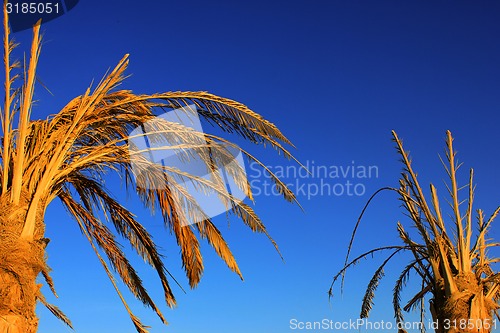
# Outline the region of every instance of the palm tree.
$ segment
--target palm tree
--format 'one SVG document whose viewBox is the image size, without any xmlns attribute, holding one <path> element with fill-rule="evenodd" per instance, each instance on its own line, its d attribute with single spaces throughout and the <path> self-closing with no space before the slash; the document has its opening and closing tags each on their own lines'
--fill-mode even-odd
<svg viewBox="0 0 500 333">
<path fill-rule="evenodd" d="M 426 197 L 414 171 L 408 153 L 404 151 L 402 143 L 394 131 L 392 133 L 404 166 L 399 188 L 383 188 L 374 193 L 365 206 L 355 226 L 348 248 L 344 266 L 334 277 L 329 292 L 331 298 L 333 294 L 333 285 L 341 277 L 343 285 L 345 272 L 361 260 L 378 252 L 386 252 L 390 253 L 374 273 L 368 285 L 362 303 L 360 318 L 367 318 L 372 308 L 375 292 L 384 274 L 384 268 L 396 254 L 406 252 L 411 258 L 400 274 L 394 286 L 393 303 L 395 319 L 400 333 L 405 331 L 405 323 L 402 310 L 420 309 L 422 332 L 431 327 L 438 333 L 451 332 L 472 332 L 479 333 L 490 332 L 496 325 L 493 316 L 498 314 L 500 291 L 500 274 L 494 271 L 492 265 L 500 259 L 487 256 L 487 248 L 500 245 L 486 238 L 487 233 L 500 210 L 499 206 L 487 220 L 482 210 L 477 210 L 478 231 L 475 237 L 473 229 L 473 201 L 474 197 L 473 170 L 470 170 L 467 199 L 463 201 L 458 197 L 460 188 L 457 181 L 457 171 L 460 165 L 456 162 L 452 134 L 447 130 L 447 144 L 445 168 L 451 184 L 447 187 L 450 197 L 450 223 L 445 223 L 436 188 L 430 184 L 430 200 Z M 411 225 L 415 231 L 415 235 L 410 235 L 399 221 L 397 227 L 402 244 L 375 248 L 351 260 L 349 256 L 356 233 L 362 217 L 373 198 L 379 193 L 386 190 L 395 191 L 402 202 Z M 402 308 L 401 301 L 401 293 L 413 273 L 418 279 L 419 290 Z M 433 322 L 424 323 L 425 299 L 429 300 L 429 309 Z"/>
<path fill-rule="evenodd" d="M 153 310 L 165 324 L 166 320 L 144 287 L 138 274 L 125 255 L 117 241 L 117 236 L 128 241 L 133 248 L 156 272 L 163 288 L 165 301 L 170 307 L 176 303 L 170 284 L 171 277 L 151 236 L 131 212 L 113 197 L 103 182 L 105 175 L 114 172 L 120 175 L 129 189 L 134 189 L 147 208 L 162 214 L 166 229 L 175 236 L 190 287 L 196 287 L 204 270 L 199 238 L 206 239 L 230 269 L 241 277 L 241 272 L 224 238 L 194 198 L 182 185 L 182 181 L 188 181 L 196 185 L 201 191 L 215 193 L 223 204 L 253 231 L 263 233 L 276 245 L 269 236 L 264 225 L 249 205 L 226 191 L 225 182 L 214 172 L 210 180 L 171 166 L 156 164 L 144 157 L 143 151 L 130 149 L 132 144 L 127 140 L 130 131 L 147 123 L 166 137 L 176 141 L 168 147 L 189 152 L 184 159 L 198 158 L 209 171 L 224 163 L 226 173 L 251 200 L 252 194 L 241 165 L 227 162 L 231 158 L 230 149 L 237 146 L 221 137 L 206 134 L 179 123 L 162 120 L 154 114 L 154 110 L 180 108 L 192 104 L 198 109 L 198 115 L 227 132 L 234 132 L 256 144 L 270 145 L 289 158 L 293 158 L 281 144 L 291 144 L 274 125 L 240 103 L 204 92 L 171 92 L 149 95 L 137 95 L 129 91 L 116 89 L 123 79 L 128 62 L 127 56 L 94 88 L 75 98 L 56 114 L 44 120 L 30 120 L 37 63 L 40 51 L 39 21 L 35 26 L 29 61 L 23 74 L 22 86 L 15 90 L 17 75 L 13 74 L 20 64 L 9 59 L 15 45 L 9 38 L 8 18 L 4 5 L 4 23 L 5 102 L 1 115 L 3 134 L 1 147 L 0 182 L 0 333 L 36 333 L 38 320 L 35 314 L 36 301 L 41 302 L 56 316 L 71 327 L 71 322 L 57 307 L 47 303 L 36 281 L 40 275 L 55 294 L 46 259 L 46 247 L 49 241 L 44 235 L 46 207 L 57 197 L 75 221 L 95 252 L 116 290 L 138 332 L 147 332 L 146 328 L 131 311 L 116 284 L 115 272 L 136 298 Z M 295 201 L 294 194 L 260 162 L 246 151 L 241 153 L 267 170 L 286 200 Z M 139 186 L 159 182 L 165 186 Z M 137 173 L 132 167 L 140 168 L 143 172 Z"/>
</svg>

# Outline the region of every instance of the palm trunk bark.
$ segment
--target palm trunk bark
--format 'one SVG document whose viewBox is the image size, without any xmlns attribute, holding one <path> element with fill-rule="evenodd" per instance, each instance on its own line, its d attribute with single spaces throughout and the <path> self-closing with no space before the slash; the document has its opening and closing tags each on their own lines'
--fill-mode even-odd
<svg viewBox="0 0 500 333">
<path fill-rule="evenodd" d="M 20 237 L 26 214 L 27 209 L 0 204 L 0 333 L 36 333 L 38 325 L 38 319 L 35 312 L 37 299 L 40 294 L 41 284 L 37 284 L 36 280 L 39 273 L 45 270 L 45 249 L 46 243 L 43 238 L 43 223 L 37 223 L 37 230 L 34 240 L 27 240 Z"/>
<path fill-rule="evenodd" d="M 497 308 L 496 303 L 487 299 L 481 286 L 473 272 L 469 274 L 455 277 L 459 291 L 446 298 L 444 290 L 438 290 L 438 292 L 434 292 L 434 298 L 431 303 L 430 307 L 436 333 L 490 333 L 496 326 L 493 320 L 493 310 Z"/>
</svg>

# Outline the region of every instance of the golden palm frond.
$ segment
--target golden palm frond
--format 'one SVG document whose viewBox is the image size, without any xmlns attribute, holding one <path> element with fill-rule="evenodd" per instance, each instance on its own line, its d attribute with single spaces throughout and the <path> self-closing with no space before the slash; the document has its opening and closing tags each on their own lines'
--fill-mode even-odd
<svg viewBox="0 0 500 333">
<path fill-rule="evenodd" d="M 242 274 L 222 234 L 192 195 L 184 187 L 182 182 L 190 182 L 202 193 L 215 194 L 228 210 L 241 219 L 252 231 L 264 233 L 278 250 L 276 243 L 269 235 L 265 226 L 251 207 L 228 192 L 224 180 L 214 171 L 209 179 L 182 170 L 174 166 L 156 164 L 144 156 L 144 151 L 134 145 L 131 135 L 134 129 L 146 125 L 170 144 L 146 150 L 174 149 L 186 153 L 181 156 L 186 164 L 193 160 L 202 161 L 208 170 L 215 170 L 218 165 L 225 165 L 226 175 L 252 200 L 250 185 L 243 168 L 237 163 L 232 163 L 231 149 L 240 149 L 235 144 L 219 136 L 204 133 L 179 123 L 157 117 L 157 111 L 180 110 L 192 104 L 201 118 L 229 133 L 234 133 L 255 144 L 269 145 L 288 159 L 296 161 L 284 145 L 292 145 L 276 126 L 241 103 L 205 92 L 168 92 L 149 95 L 137 95 L 130 91 L 118 89 L 124 79 L 128 61 L 128 54 L 93 88 L 88 88 L 84 94 L 73 99 L 58 112 L 44 120 L 31 120 L 36 71 L 40 50 L 40 21 L 36 25 L 29 59 L 20 92 L 13 89 L 16 76 L 13 71 L 20 66 L 18 62 L 11 63 L 10 55 L 15 45 L 10 39 L 7 13 L 4 5 L 4 59 L 6 75 L 4 107 L 2 111 L 2 128 L 0 182 L 0 205 L 21 212 L 16 220 L 19 239 L 30 244 L 44 238 L 44 211 L 53 199 L 58 198 L 78 225 L 94 250 L 118 293 L 138 332 L 147 332 L 147 329 L 131 311 L 115 282 L 114 271 L 137 299 L 150 308 L 166 323 L 165 319 L 143 285 L 140 277 L 118 244 L 117 236 L 127 240 L 140 257 L 155 270 L 163 287 L 165 301 L 170 306 L 175 306 L 175 298 L 170 285 L 171 280 L 177 282 L 165 267 L 162 257 L 150 234 L 131 212 L 114 198 L 104 182 L 106 175 L 113 172 L 119 175 L 130 190 L 134 190 L 147 208 L 162 215 L 166 229 L 175 236 L 181 251 L 182 263 L 191 288 L 199 283 L 204 268 L 199 239 L 206 239 L 230 269 L 242 278 Z M 297 202 L 293 192 L 256 158 L 246 151 L 240 150 L 247 159 L 262 166 L 286 200 Z M 41 294 L 37 297 L 53 313 L 69 325 L 70 321 L 59 309 L 47 303 Z M 46 264 L 39 271 L 55 295 L 55 289 Z M 156 182 L 166 185 L 159 188 L 144 186 Z M 17 127 L 12 124 L 18 118 Z"/>
</svg>

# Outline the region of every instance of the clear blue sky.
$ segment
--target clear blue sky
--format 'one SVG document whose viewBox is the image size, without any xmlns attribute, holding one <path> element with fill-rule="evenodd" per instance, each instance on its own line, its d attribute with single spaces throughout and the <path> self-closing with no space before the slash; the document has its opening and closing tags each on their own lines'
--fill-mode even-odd
<svg viewBox="0 0 500 333">
<path fill-rule="evenodd" d="M 167 310 L 155 274 L 136 260 L 146 284 L 171 324 L 167 328 L 138 302 L 132 302 L 132 308 L 154 332 L 191 333 L 291 333 L 289 321 L 348 320 L 358 317 L 361 298 L 377 262 L 366 261 L 348 273 L 343 298 L 337 288 L 335 297 L 330 304 L 326 295 L 332 277 L 341 267 L 353 225 L 369 195 L 382 186 L 396 186 L 401 167 L 389 131 L 396 130 L 412 154 L 423 183 L 433 181 L 444 194 L 443 173 L 437 153 L 443 154 L 445 130 L 451 129 L 463 168 L 475 167 L 477 187 L 476 203 L 489 215 L 500 202 L 499 154 L 500 62 L 500 3 L 493 1 L 418 1 L 283 1 L 279 2 L 191 1 L 100 1 L 86 0 L 65 15 L 43 25 L 44 41 L 38 76 L 53 95 L 38 86 L 35 119 L 56 112 L 72 98 L 83 93 L 92 80 L 96 81 L 126 53 L 130 53 L 129 78 L 122 87 L 141 94 L 173 90 L 205 90 L 241 101 L 276 124 L 297 147 L 291 150 L 302 163 L 330 168 L 373 167 L 371 177 L 345 176 L 333 177 L 285 178 L 298 192 L 304 211 L 265 191 L 265 180 L 249 167 L 257 191 L 256 208 L 286 258 L 284 264 L 266 237 L 252 233 L 234 218 L 228 230 L 225 219 L 216 220 L 236 256 L 246 281 L 240 281 L 206 245 L 204 251 L 206 270 L 198 288 L 184 293 L 174 285 L 179 307 Z M 56 201 L 46 214 L 49 262 L 60 298 L 48 297 L 71 318 L 78 333 L 104 332 L 118 333 L 135 331 L 105 274 L 84 237 Z M 406 221 L 394 194 L 382 194 L 366 214 L 353 254 L 378 246 L 397 243 L 396 220 Z M 170 270 L 188 290 L 174 239 L 162 230 L 160 219 L 152 217 L 130 198 L 127 204 L 144 222 L 163 249 Z M 396 257 L 380 287 L 371 320 L 393 321 L 391 302 L 394 276 L 404 264 L 405 256 Z M 41 308 L 40 333 L 70 332 Z M 272 168 L 292 165 L 268 148 L 257 153 Z M 16 54 L 28 49 L 30 30 L 14 34 L 23 44 Z M 347 182 L 358 186 L 358 195 L 347 195 Z M 322 184 L 336 193 L 314 193 Z M 119 185 L 115 187 L 116 196 L 125 198 Z M 499 237 L 498 227 L 494 227 L 490 236 Z"/>
</svg>

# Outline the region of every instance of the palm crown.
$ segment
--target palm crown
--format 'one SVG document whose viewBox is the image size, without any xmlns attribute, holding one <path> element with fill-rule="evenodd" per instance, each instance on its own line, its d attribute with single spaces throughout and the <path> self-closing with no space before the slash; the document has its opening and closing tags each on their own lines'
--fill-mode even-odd
<svg viewBox="0 0 500 333">
<path fill-rule="evenodd" d="M 416 308 L 420 309 L 421 321 L 420 329 L 422 333 L 430 326 L 423 321 L 426 311 L 425 300 L 429 301 L 429 308 L 434 328 L 437 333 L 467 332 L 482 333 L 490 332 L 494 327 L 493 315 L 498 316 L 500 293 L 500 276 L 494 265 L 500 258 L 488 255 L 488 249 L 496 247 L 500 244 L 487 238 L 487 234 L 500 211 L 500 206 L 487 219 L 483 210 L 477 209 L 477 233 L 474 232 L 473 223 L 474 219 L 473 204 L 474 198 L 473 169 L 470 170 L 468 182 L 463 188 L 459 186 L 457 172 L 461 164 L 457 163 L 451 132 L 447 130 L 446 145 L 446 160 L 442 161 L 450 181 L 446 187 L 449 194 L 449 218 L 446 220 L 446 207 L 440 202 L 436 187 L 430 183 L 430 198 L 426 196 L 413 168 L 409 154 L 403 148 L 403 143 L 393 130 L 393 136 L 404 167 L 399 183 L 399 188 L 384 187 L 375 192 L 362 210 L 351 237 L 344 266 L 334 277 L 328 294 L 333 295 L 333 285 L 339 278 L 343 281 L 347 270 L 369 256 L 379 252 L 386 252 L 390 253 L 376 270 L 368 284 L 361 306 L 360 318 L 368 318 L 374 302 L 375 292 L 389 262 L 399 253 L 408 253 L 410 258 L 407 264 L 402 270 L 394 286 L 393 300 L 394 316 L 400 332 L 406 332 L 403 312 Z M 397 221 L 397 232 L 403 244 L 386 246 L 373 249 L 350 260 L 350 254 L 355 236 L 365 211 L 375 196 L 385 190 L 396 192 L 412 227 L 412 232 Z M 413 273 L 416 273 L 418 291 L 403 307 L 401 303 L 402 292 Z M 466 189 L 468 193 L 465 200 L 460 199 L 460 189 Z"/>
<path fill-rule="evenodd" d="M 2 111 L 3 136 L 1 149 L 0 190 L 0 316 L 6 323 L 0 325 L 0 331 L 4 332 L 6 325 L 15 332 L 35 332 L 37 324 L 34 308 L 37 300 L 43 303 L 58 317 L 71 326 L 69 319 L 56 307 L 46 302 L 34 280 L 41 273 L 51 290 L 55 293 L 44 255 L 48 241 L 44 236 L 44 212 L 51 201 L 58 198 L 77 223 L 98 257 L 126 308 L 138 332 L 146 332 L 146 328 L 130 310 L 115 282 L 114 270 L 135 297 L 153 310 L 166 323 L 165 319 L 144 287 L 139 276 L 115 239 L 118 235 L 127 240 L 139 255 L 156 270 L 163 288 L 165 301 L 170 307 L 176 303 L 169 283 L 171 279 L 156 245 L 148 232 L 128 209 L 120 204 L 110 193 L 102 181 L 105 173 L 116 172 L 123 178 L 129 189 L 133 189 L 148 208 L 161 213 L 166 228 L 175 236 L 181 251 L 182 262 L 191 288 L 197 286 L 203 271 L 203 262 L 198 238 L 206 239 L 231 270 L 241 277 L 241 273 L 229 248 L 219 231 L 193 197 L 183 187 L 180 180 L 186 180 L 196 185 L 201 191 L 215 193 L 221 202 L 253 231 L 266 234 L 276 247 L 264 225 L 251 207 L 224 190 L 225 181 L 214 172 L 210 180 L 171 166 L 158 164 L 146 159 L 140 150 L 132 151 L 128 137 L 131 130 L 147 122 L 165 137 L 175 138 L 175 143 L 169 146 L 187 152 L 186 159 L 197 158 L 210 170 L 221 164 L 226 165 L 227 174 L 248 197 L 252 199 L 251 190 L 244 173 L 238 164 L 225 163 L 230 157 L 229 148 L 237 146 L 219 136 L 209 135 L 180 124 L 159 119 L 153 112 L 157 109 L 181 108 L 193 104 L 198 111 L 198 115 L 227 132 L 234 132 L 256 144 L 268 144 L 287 157 L 292 157 L 282 144 L 291 144 L 274 125 L 240 103 L 204 92 L 170 92 L 151 95 L 137 95 L 129 91 L 116 89 L 123 79 L 128 62 L 127 56 L 92 90 L 88 90 L 68 103 L 61 111 L 45 120 L 30 120 L 37 63 L 40 51 L 39 22 L 35 27 L 29 63 L 24 72 L 22 87 L 14 90 L 18 62 L 11 63 L 10 54 L 15 45 L 9 38 L 8 19 L 4 9 L 5 104 Z M 277 177 L 267 170 L 286 200 L 295 201 L 294 195 Z M 241 151 L 247 158 L 266 167 L 246 151 Z M 139 186 L 161 181 L 165 186 L 155 187 Z M 142 172 L 138 173 L 132 170 L 132 159 Z M 200 222 L 191 224 L 187 221 L 193 218 Z M 13 127 L 17 118 L 17 128 Z"/>
</svg>

